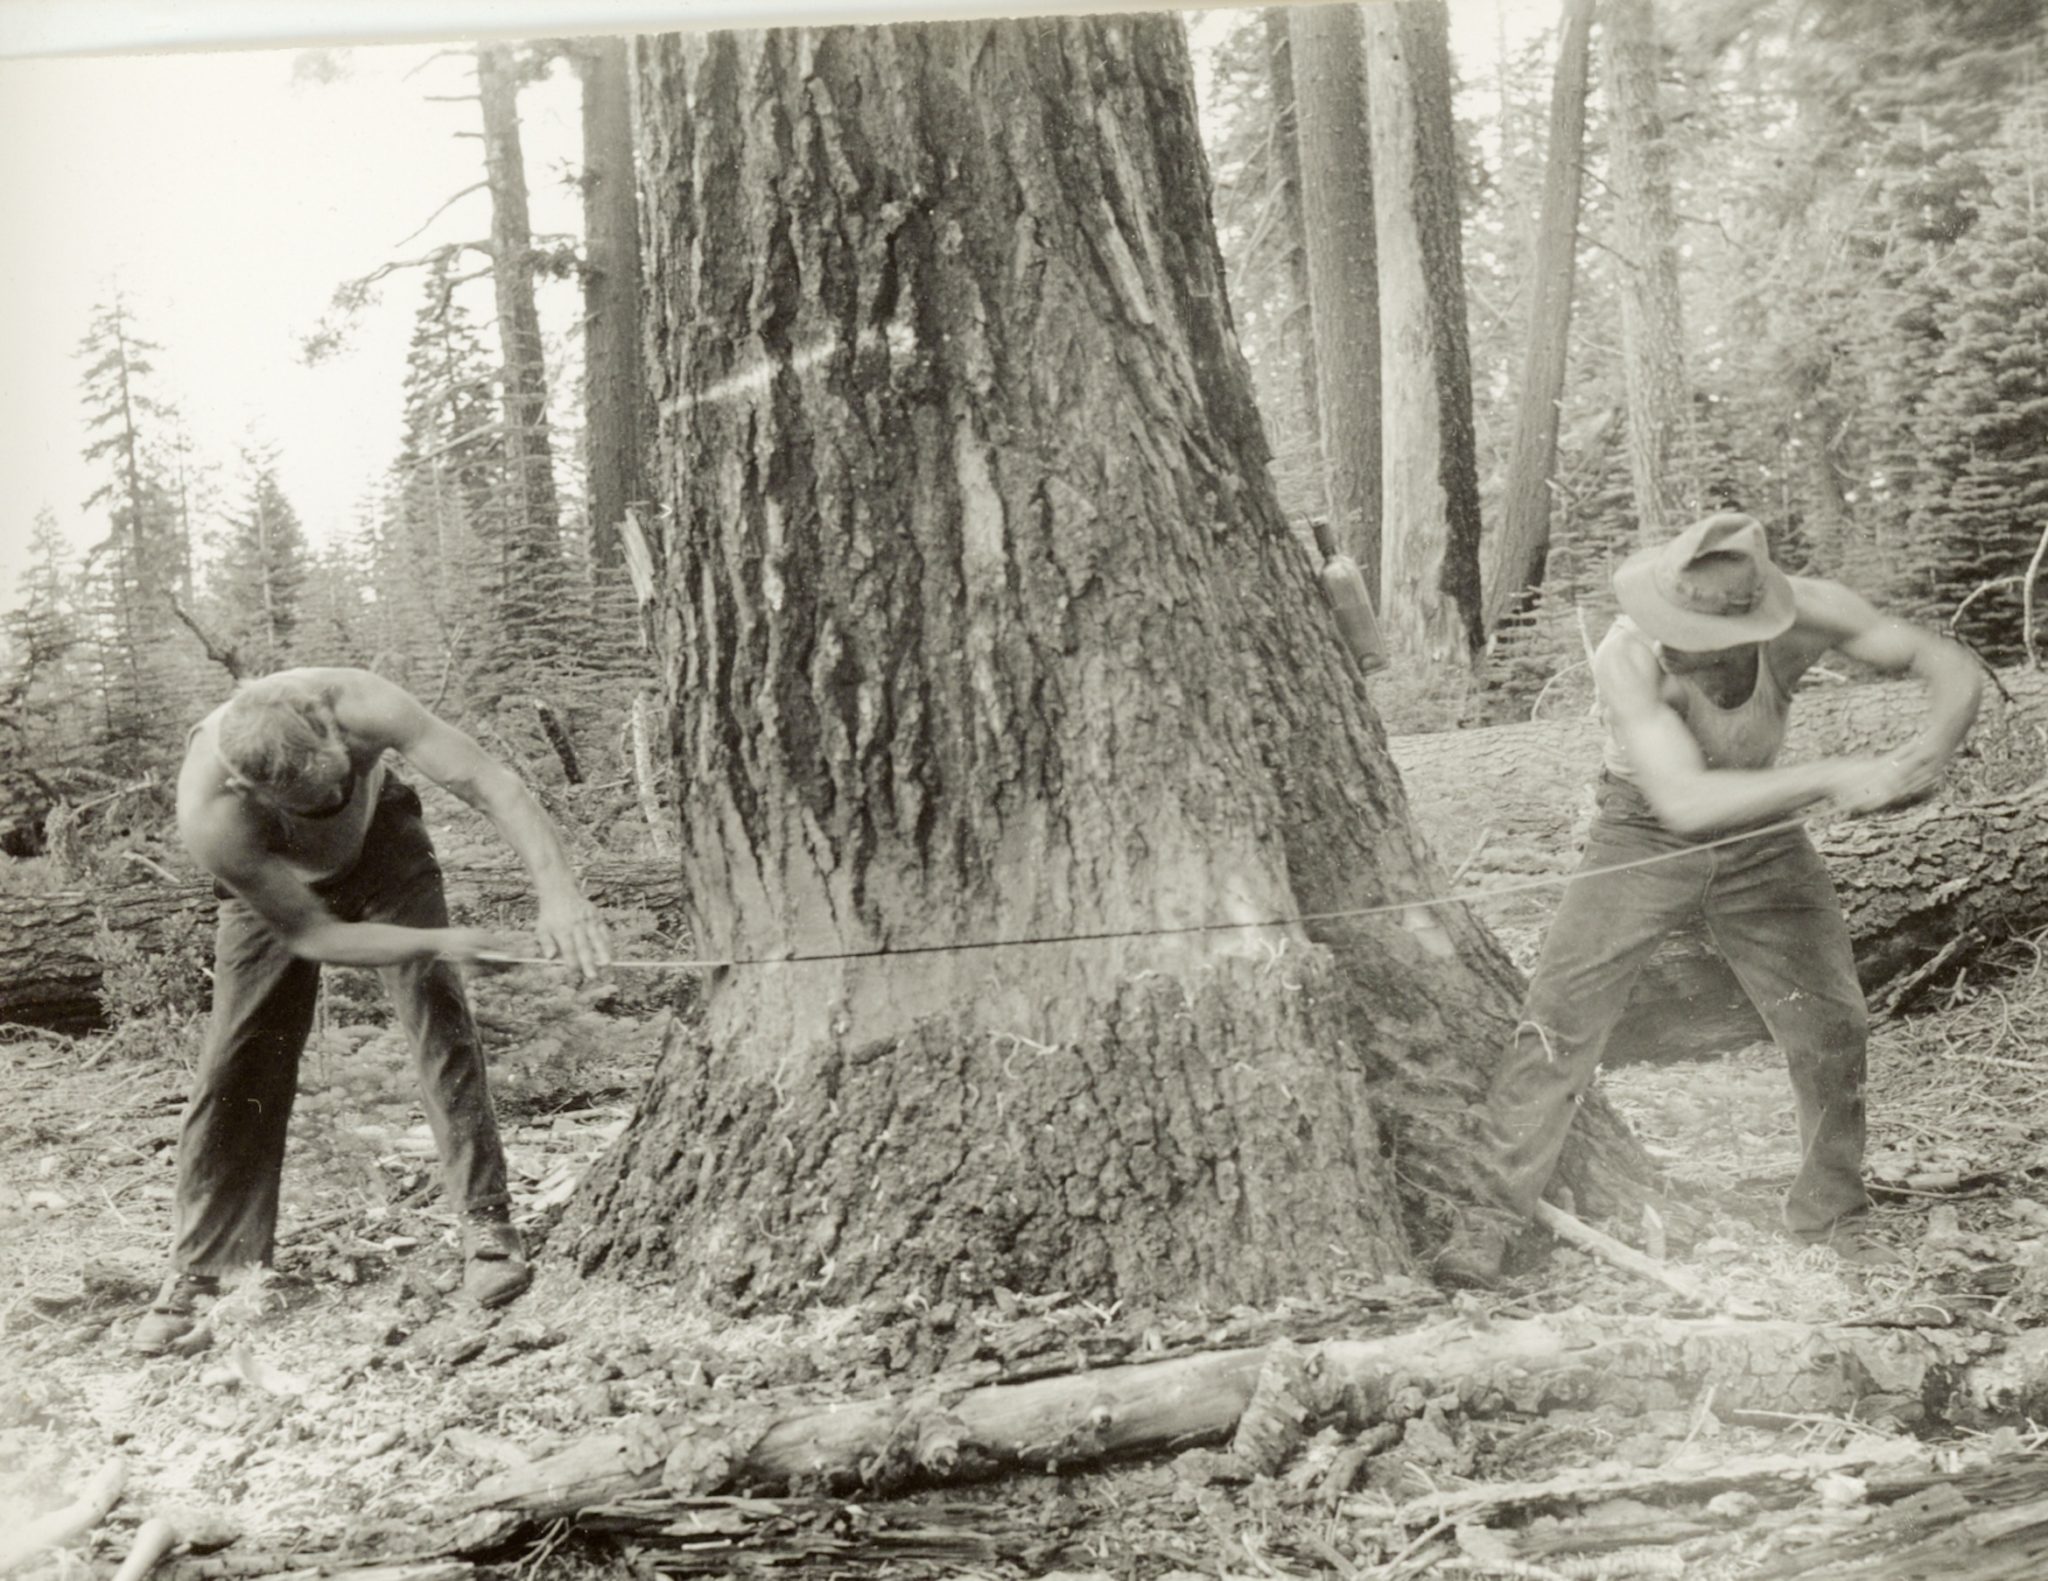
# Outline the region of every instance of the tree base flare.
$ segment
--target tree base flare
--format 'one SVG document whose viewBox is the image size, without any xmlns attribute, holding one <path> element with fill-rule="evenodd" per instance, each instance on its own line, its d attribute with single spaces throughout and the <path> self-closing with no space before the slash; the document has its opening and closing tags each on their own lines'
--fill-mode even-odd
<svg viewBox="0 0 2048 1581">
<path fill-rule="evenodd" d="M 1083 1003 L 1008 1004 L 994 983 L 979 997 L 911 1000 L 951 1007 L 904 1023 L 886 1042 L 833 1042 L 769 1061 L 759 1036 L 671 1042 L 637 1117 L 580 1195 L 570 1226 L 582 1268 L 634 1269 L 680 1280 L 686 1294 L 734 1309 L 783 1309 L 890 1294 L 936 1301 L 1008 1288 L 1071 1291 L 1100 1299 L 1250 1301 L 1324 1285 L 1336 1271 L 1373 1275 L 1412 1267 L 1387 1161 L 1379 1095 L 1328 958 L 1263 963 L 1223 956 L 1184 978 L 1151 971 L 1097 983 Z M 911 995 L 920 966 L 878 965 Z"/>
</svg>

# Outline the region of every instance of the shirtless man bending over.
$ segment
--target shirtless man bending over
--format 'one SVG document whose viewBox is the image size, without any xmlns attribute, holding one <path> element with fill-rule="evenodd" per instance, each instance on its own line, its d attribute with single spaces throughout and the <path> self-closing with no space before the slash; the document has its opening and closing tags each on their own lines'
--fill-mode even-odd
<svg viewBox="0 0 2048 1581">
<path fill-rule="evenodd" d="M 610 961 L 603 926 L 580 890 L 554 826 L 520 780 L 401 688 L 361 669 L 307 667 L 248 682 L 192 730 L 178 784 L 177 815 L 183 841 L 220 896 L 212 1009 L 178 1146 L 170 1277 L 132 1339 L 138 1352 L 160 1354 L 195 1329 L 197 1307 L 230 1272 L 271 1259 L 287 1126 L 323 963 L 377 968 L 411 1044 L 450 1203 L 462 1219 L 466 1292 L 487 1307 L 515 1299 L 532 1277 L 511 1217 L 505 1166 L 475 1027 L 456 964 L 518 949 L 517 943 L 480 930 L 449 927 L 439 868 L 416 793 L 386 768 L 387 750 L 489 816 L 531 873 L 537 894 L 539 951 L 593 976 Z"/>
</svg>

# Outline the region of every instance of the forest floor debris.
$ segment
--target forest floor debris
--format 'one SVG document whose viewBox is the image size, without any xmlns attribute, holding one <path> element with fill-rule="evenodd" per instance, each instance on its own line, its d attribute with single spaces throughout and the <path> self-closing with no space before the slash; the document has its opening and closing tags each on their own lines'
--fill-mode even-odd
<svg viewBox="0 0 2048 1581">
<path fill-rule="evenodd" d="M 534 1291 L 500 1314 L 463 1306 L 458 1253 L 400 1039 L 343 986 L 309 1049 L 286 1174 L 285 1236 L 275 1273 L 230 1292 L 210 1313 L 213 1347 L 198 1357 L 135 1358 L 124 1339 L 162 1273 L 176 1121 L 197 1027 L 165 1022 L 153 1051 L 137 1028 L 78 1043 L 33 1036 L 0 1043 L 0 1510 L 9 1529 L 69 1504 L 117 1459 L 127 1484 L 109 1519 L 18 1573 L 109 1576 L 152 1518 L 185 1539 L 160 1575 L 259 1574 L 323 1555 L 420 1562 L 477 1488 L 611 1424 L 762 1411 L 778 1402 L 876 1399 L 943 1372 L 1010 1381 L 1197 1349 L 1394 1332 L 1462 1313 L 1478 1322 L 1567 1311 L 1660 1312 L 1678 1298 L 1562 1243 L 1499 1296 L 1444 1298 L 1419 1282 L 1335 1278 L 1326 1297 L 1227 1313 L 1107 1311 L 1066 1297 L 837 1310 L 738 1323 L 680 1309 L 668 1290 L 582 1280 L 541 1247 Z M 525 1573 L 780 1573 L 1221 1575 L 1624 1574 L 1792 1574 L 1795 1557 L 1871 1524 L 1911 1517 L 1917 1542 L 1940 1539 L 1926 1480 L 1940 1468 L 2001 1466 L 2039 1447 L 2023 1424 L 1988 1435 L 1770 1412 L 1722 1413 L 1706 1398 L 1624 1420 L 1600 1409 L 1478 1418 L 1439 1400 L 1359 1435 L 1323 1427 L 1267 1476 L 1221 1445 L 889 1499 L 632 1499 L 483 1560 Z M 1602 1080 L 1683 1193 L 1711 1205 L 1706 1229 L 1672 1263 L 1727 1308 L 1820 1323 L 1858 1319 L 2015 1332 L 2048 1316 L 2048 1129 L 2033 1119 L 2048 1048 L 2048 970 L 2036 955 L 1937 1014 L 1880 1028 L 1872 1053 L 1872 1171 L 1897 1268 L 1861 1272 L 1771 1232 L 1795 1147 L 1782 1065 L 1768 1048 L 1689 1066 L 1618 1068 Z M 480 982 L 520 1219 L 544 1234 L 577 1178 L 621 1127 L 675 1011 L 610 1010 L 541 973 Z M 1897 1515 L 1873 1478 L 1923 1479 Z"/>
</svg>

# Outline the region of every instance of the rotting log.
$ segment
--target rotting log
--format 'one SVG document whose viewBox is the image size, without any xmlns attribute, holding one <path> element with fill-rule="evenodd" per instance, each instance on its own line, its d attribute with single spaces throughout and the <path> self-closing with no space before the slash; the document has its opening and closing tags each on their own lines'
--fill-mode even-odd
<svg viewBox="0 0 2048 1581">
<path fill-rule="evenodd" d="M 101 998 L 104 964 L 97 940 L 102 930 L 130 942 L 158 963 L 188 960 L 193 989 L 202 992 L 217 902 L 209 884 L 148 881 L 34 895 L 0 895 L 0 1024 L 19 1024 L 75 1034 L 100 1029 L 107 1021 Z M 585 893 L 607 911 L 651 911 L 664 930 L 680 929 L 683 898 L 680 880 L 672 869 L 634 862 L 605 862 L 584 870 Z M 532 881 L 521 867 L 448 866 L 443 872 L 452 911 L 459 917 L 531 911 Z"/>
<path fill-rule="evenodd" d="M 1334 1421 L 1353 1431 L 1404 1419 L 1452 1393 L 1466 1414 L 1538 1413 L 1550 1407 L 1675 1410 L 1709 1389 L 1714 1410 L 1850 1416 L 1909 1426 L 1933 1414 L 1958 1423 L 2011 1419 L 2038 1406 L 2048 1365 L 2037 1349 L 1994 1356 L 1992 1341 L 1973 1332 L 1727 1319 L 1621 1318 L 1574 1312 L 1478 1326 L 1459 1319 L 1380 1339 L 1331 1341 L 1301 1349 L 1297 1364 L 1272 1367 L 1274 1346 L 1223 1350 L 1010 1384 L 947 1387 L 943 1378 L 905 1398 L 809 1406 L 664 1426 L 641 1416 L 477 1488 L 467 1507 L 545 1522 L 664 1489 L 680 1497 L 787 1489 L 884 1491 L 914 1484 L 975 1480 L 1017 1469 L 1045 1470 L 1228 1439 L 1253 1403 L 1263 1377 L 1286 1375 L 1306 1429 Z"/>
<path fill-rule="evenodd" d="M 2048 924 L 2048 844 L 2037 837 L 2048 809 L 2041 719 L 2048 714 L 2048 676 L 2013 670 L 1999 677 L 2012 702 L 1994 698 L 1955 777 L 1960 783 L 1934 802 L 1893 815 L 1813 824 L 1816 843 L 1833 872 L 1856 945 L 1861 983 L 1875 1009 L 1906 1009 L 1928 987 L 1948 980 L 1999 941 Z M 1463 867 L 1461 887 L 1484 888 L 1571 871 L 1592 815 L 1602 745 L 1597 721 L 1575 718 L 1397 738 L 1390 742 L 1420 826 L 1446 867 Z M 1702 931 L 1675 934 L 1648 968 L 1612 1045 L 1614 1059 L 1683 1059 L 1728 1051 L 1767 1037 L 1754 1009 Z M 1910 681 L 1802 688 L 1793 710 L 1785 761 L 1894 747 L 1918 724 L 1920 687 Z M 1481 905 L 1497 929 L 1527 932 L 1546 924 L 1562 891 L 1552 887 Z"/>
</svg>

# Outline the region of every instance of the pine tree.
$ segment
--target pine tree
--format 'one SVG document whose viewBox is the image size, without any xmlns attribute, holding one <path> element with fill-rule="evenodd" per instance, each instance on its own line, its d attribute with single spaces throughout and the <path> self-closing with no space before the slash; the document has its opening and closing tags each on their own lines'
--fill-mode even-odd
<svg viewBox="0 0 2048 1581">
<path fill-rule="evenodd" d="M 95 311 L 78 353 L 87 364 L 81 380 L 88 430 L 96 435 L 84 452 L 85 460 L 104 466 L 106 479 L 83 502 L 107 507 L 111 533 L 89 556 L 86 614 L 92 629 L 91 653 L 99 691 L 98 716 L 107 772 L 129 774 L 156 762 L 173 742 L 186 691 L 172 657 L 182 635 L 172 612 L 171 595 L 182 583 L 191 557 L 178 497 L 158 449 L 177 430 L 176 412 L 151 392 L 154 344 L 139 335 L 125 301 L 118 297 Z"/>
<path fill-rule="evenodd" d="M 277 477 L 277 456 L 274 448 L 249 448 L 242 455 L 249 478 L 246 500 L 230 519 L 209 579 L 210 626 L 235 649 L 247 674 L 265 674 L 292 662 L 309 566 L 309 552 L 303 528 Z"/>
<path fill-rule="evenodd" d="M 492 361 L 465 307 L 452 293 L 446 260 L 431 273 L 410 344 L 405 375 L 403 436 L 388 491 L 378 504 L 366 552 L 377 603 L 380 644 L 394 675 L 416 688 L 451 678 L 454 697 L 466 694 L 466 675 L 487 645 L 496 607 L 492 532 L 507 485 L 503 424 L 494 399 Z"/>
<path fill-rule="evenodd" d="M 30 560 L 17 585 L 18 603 L 0 617 L 0 848 L 17 857 L 35 854 L 41 847 L 41 825 L 52 804 L 85 765 L 86 680 L 79 664 L 86 633 L 75 611 L 69 549 L 50 509 L 39 511 L 28 541 Z"/>
<path fill-rule="evenodd" d="M 1948 286 L 1949 305 L 1921 429 L 1922 460 L 1912 518 L 1915 558 L 1927 566 L 1928 613 L 1946 618 L 1981 586 L 2023 571 L 2048 519 L 2048 221 L 2039 162 L 2040 138 L 2030 130 L 1987 154 L 1991 180 L 1970 232 L 1949 251 L 1938 268 Z M 1971 604 L 1959 629 L 1993 659 L 2014 659 L 2023 649 L 2018 598 L 1983 597 Z"/>
</svg>

